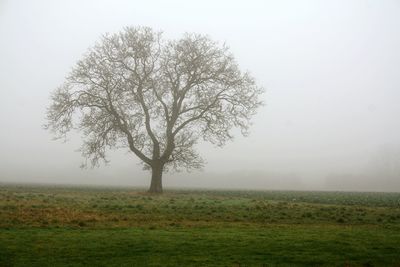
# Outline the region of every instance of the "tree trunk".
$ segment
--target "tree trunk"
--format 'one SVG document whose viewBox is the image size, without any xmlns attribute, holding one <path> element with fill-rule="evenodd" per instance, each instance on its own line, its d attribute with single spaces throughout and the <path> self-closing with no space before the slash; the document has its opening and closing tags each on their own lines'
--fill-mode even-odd
<svg viewBox="0 0 400 267">
<path fill-rule="evenodd" d="M 151 184 L 148 192 L 151 193 L 162 193 L 162 178 L 163 166 L 157 164 L 152 167 L 152 173 Z"/>
</svg>

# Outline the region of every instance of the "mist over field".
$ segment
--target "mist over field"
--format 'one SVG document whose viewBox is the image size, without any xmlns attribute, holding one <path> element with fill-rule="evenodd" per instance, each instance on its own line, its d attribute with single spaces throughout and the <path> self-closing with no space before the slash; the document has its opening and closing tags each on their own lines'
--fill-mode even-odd
<svg viewBox="0 0 400 267">
<path fill-rule="evenodd" d="M 110 165 L 92 169 L 79 169 L 82 158 L 78 151 L 81 141 L 78 132 L 69 135 L 68 142 L 52 141 L 53 136 L 43 128 L 46 110 L 50 103 L 50 93 L 63 82 L 73 66 L 105 32 L 119 32 L 123 27 L 142 25 L 163 31 L 166 38 L 179 38 L 186 32 L 208 34 L 213 40 L 227 44 L 242 69 L 249 71 L 266 91 L 262 98 L 265 104 L 254 118 L 249 137 L 243 137 L 236 131 L 234 141 L 221 148 L 205 143 L 198 143 L 198 150 L 207 163 L 202 171 L 164 174 L 163 180 L 165 187 L 208 188 L 374 191 L 400 191 L 400 51 L 399 18 L 400 3 L 395 1 L 203 1 L 196 3 L 185 1 L 16 1 L 0 0 L 0 124 L 0 182 L 147 186 L 150 182 L 149 172 L 143 171 L 136 156 L 124 149 L 109 152 Z"/>
</svg>

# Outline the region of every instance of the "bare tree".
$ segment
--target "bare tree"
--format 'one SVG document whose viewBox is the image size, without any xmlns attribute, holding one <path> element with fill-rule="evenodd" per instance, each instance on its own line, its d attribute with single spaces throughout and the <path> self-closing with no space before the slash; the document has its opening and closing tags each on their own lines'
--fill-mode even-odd
<svg viewBox="0 0 400 267">
<path fill-rule="evenodd" d="M 112 148 L 128 147 L 152 173 L 150 192 L 162 193 L 162 174 L 168 167 L 192 169 L 202 167 L 203 161 L 193 148 L 200 138 L 221 146 L 233 137 L 229 131 L 234 127 L 240 128 L 245 136 L 248 129 L 250 118 L 261 104 L 259 96 L 263 91 L 249 74 L 240 71 L 236 62 L 226 46 L 222 46 L 205 36 L 196 34 L 186 34 L 181 40 L 163 41 L 161 32 L 156 32 L 147 27 L 128 27 L 116 34 L 106 34 L 74 67 L 64 83 L 51 95 L 52 103 L 47 112 L 47 128 L 55 133 L 58 138 L 65 137 L 66 133 L 75 128 L 83 132 L 82 154 L 92 166 L 98 165 L 101 160 L 106 162 L 106 150 Z"/>
</svg>

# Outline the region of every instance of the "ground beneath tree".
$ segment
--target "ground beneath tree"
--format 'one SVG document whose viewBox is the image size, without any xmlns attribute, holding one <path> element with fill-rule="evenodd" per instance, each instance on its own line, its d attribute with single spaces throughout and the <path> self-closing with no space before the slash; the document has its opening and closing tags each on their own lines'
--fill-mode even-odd
<svg viewBox="0 0 400 267">
<path fill-rule="evenodd" d="M 1 186 L 0 193 L 0 266 L 181 266 L 260 266 L 264 265 L 293 266 L 400 266 L 400 193 L 359 193 L 271 191 L 267 192 L 245 191 L 168 191 L 161 195 L 150 195 L 134 189 L 106 188 L 49 187 L 10 186 Z"/>
</svg>

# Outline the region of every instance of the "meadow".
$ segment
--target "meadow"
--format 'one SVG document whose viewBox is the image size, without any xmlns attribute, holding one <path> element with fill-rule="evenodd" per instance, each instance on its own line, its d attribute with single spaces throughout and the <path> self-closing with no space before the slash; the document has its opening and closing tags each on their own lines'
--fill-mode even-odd
<svg viewBox="0 0 400 267">
<path fill-rule="evenodd" d="M 134 188 L 55 186 L 4 185 L 0 185 L 0 266 L 400 266 L 400 193 L 273 191 L 182 190 L 167 190 L 161 195 L 146 194 L 144 189 Z"/>
</svg>

